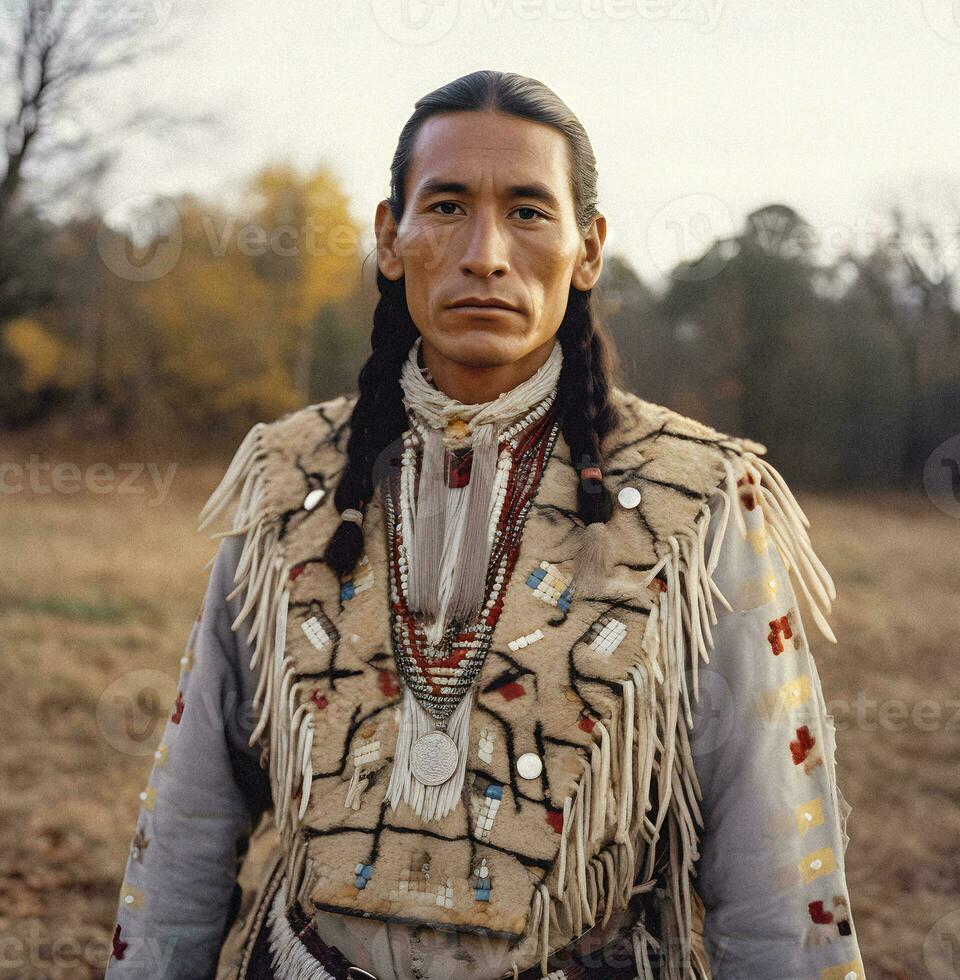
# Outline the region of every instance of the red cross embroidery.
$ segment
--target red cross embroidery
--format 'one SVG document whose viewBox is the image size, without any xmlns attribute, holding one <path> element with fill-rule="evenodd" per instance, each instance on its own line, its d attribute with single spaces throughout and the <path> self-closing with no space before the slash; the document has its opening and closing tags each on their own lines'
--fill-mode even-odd
<svg viewBox="0 0 960 980">
<path fill-rule="evenodd" d="M 824 910 L 823 901 L 819 900 L 808 903 L 808 909 L 812 921 L 818 924 L 829 924 L 833 922 L 833 915 L 830 911 Z"/>
<path fill-rule="evenodd" d="M 782 639 L 792 639 L 793 635 L 789 621 L 786 614 L 769 622 L 770 630 L 767 637 L 774 655 L 777 656 L 784 651 L 785 647 Z"/>
<path fill-rule="evenodd" d="M 796 730 L 798 740 L 789 742 L 794 765 L 799 765 L 806 759 L 810 751 L 816 743 L 816 739 L 811 736 L 807 725 L 804 725 Z"/>
</svg>

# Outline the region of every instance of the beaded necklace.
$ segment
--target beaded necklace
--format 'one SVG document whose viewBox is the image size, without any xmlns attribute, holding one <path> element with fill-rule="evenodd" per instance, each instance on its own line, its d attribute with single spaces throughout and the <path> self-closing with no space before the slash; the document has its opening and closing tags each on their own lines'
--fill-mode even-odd
<svg viewBox="0 0 960 980">
<path fill-rule="evenodd" d="M 399 476 L 392 470 L 386 480 L 385 509 L 390 567 L 391 620 L 395 662 L 406 686 L 405 696 L 414 699 L 421 709 L 419 725 L 407 718 L 401 729 L 388 796 L 395 807 L 402 796 L 424 819 L 439 818 L 456 805 L 465 771 L 466 743 L 474 686 L 487 654 L 519 548 L 523 524 L 559 431 L 554 390 L 528 413 L 501 433 L 493 503 L 487 532 L 490 549 L 485 588 L 486 600 L 478 621 L 449 623 L 437 643 L 430 644 L 420 620 L 407 606 L 408 566 L 407 540 L 403 529 L 411 527 L 413 499 L 419 482 L 418 450 L 427 434 L 414 418 L 404 435 Z M 416 706 L 404 705 L 405 716 Z"/>
</svg>

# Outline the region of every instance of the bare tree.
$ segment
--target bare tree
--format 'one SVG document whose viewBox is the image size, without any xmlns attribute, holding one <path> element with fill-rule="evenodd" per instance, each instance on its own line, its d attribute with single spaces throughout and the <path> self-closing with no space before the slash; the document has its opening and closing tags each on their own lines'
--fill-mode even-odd
<svg viewBox="0 0 960 980">
<path fill-rule="evenodd" d="M 106 119 L 107 113 L 116 111 L 102 95 L 120 73 L 176 47 L 183 39 L 181 27 L 168 18 L 164 23 L 150 23 L 160 6 L 150 3 L 109 5 L 95 0 L 6 0 L 0 19 L 0 70 L 3 74 L 3 160 L 5 165 L 0 183 L 0 229 L 6 224 L 17 196 L 30 181 L 30 196 L 39 204 L 77 194 L 84 186 L 96 185 L 116 158 L 121 141 L 134 134 L 161 135 L 167 140 L 182 136 L 186 128 L 196 125 L 210 126 L 217 122 L 212 115 L 171 114 L 157 106 L 136 107 L 118 118 Z"/>
<path fill-rule="evenodd" d="M 940 331 L 955 341 L 960 339 L 960 314 L 952 303 L 956 292 L 956 270 L 951 266 L 949 244 L 931 223 L 921 220 L 909 221 L 903 205 L 895 205 L 890 211 L 892 233 L 888 242 L 880 245 L 867 255 L 851 254 L 847 257 L 856 264 L 861 282 L 873 298 L 879 319 L 894 336 L 901 357 L 905 378 L 907 405 L 900 465 L 901 483 L 906 486 L 916 482 L 922 469 L 925 450 L 922 413 L 924 380 L 921 369 L 921 349 Z"/>
</svg>

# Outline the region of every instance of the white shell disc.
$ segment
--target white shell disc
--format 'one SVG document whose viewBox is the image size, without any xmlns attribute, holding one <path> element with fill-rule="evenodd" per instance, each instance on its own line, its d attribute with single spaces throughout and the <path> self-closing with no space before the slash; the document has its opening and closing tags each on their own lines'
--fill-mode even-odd
<svg viewBox="0 0 960 980">
<path fill-rule="evenodd" d="M 541 774 L 543 767 L 542 761 L 538 755 L 534 753 L 524 753 L 517 759 L 516 766 L 519 775 L 524 779 L 535 779 Z"/>
<path fill-rule="evenodd" d="M 419 737 L 414 743 L 411 749 L 410 760 L 411 769 L 417 780 L 426 785 L 439 785 L 447 781 L 457 769 L 459 754 L 456 744 L 448 735 L 441 731 L 433 731 Z"/>
<path fill-rule="evenodd" d="M 634 486 L 625 486 L 618 492 L 618 501 L 624 508 L 631 509 L 639 505 L 641 497 L 640 490 Z"/>
</svg>

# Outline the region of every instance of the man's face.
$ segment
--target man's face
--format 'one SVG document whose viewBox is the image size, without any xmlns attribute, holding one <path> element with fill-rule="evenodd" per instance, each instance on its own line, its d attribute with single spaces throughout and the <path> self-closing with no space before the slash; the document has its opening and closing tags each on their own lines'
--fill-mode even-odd
<svg viewBox="0 0 960 980">
<path fill-rule="evenodd" d="M 586 242 L 576 223 L 566 140 L 555 128 L 502 113 L 466 111 L 431 116 L 419 130 L 406 177 L 404 215 L 395 227 L 383 204 L 378 211 L 378 243 L 390 242 L 389 254 L 380 256 L 381 268 L 390 279 L 404 278 L 409 311 L 424 340 L 449 360 L 478 367 L 514 363 L 553 338 L 563 318 L 571 282 L 579 289 L 590 289 L 601 271 L 599 253 L 605 231 L 602 217 L 596 219 Z M 470 297 L 499 300 L 514 309 L 453 306 Z"/>
</svg>

